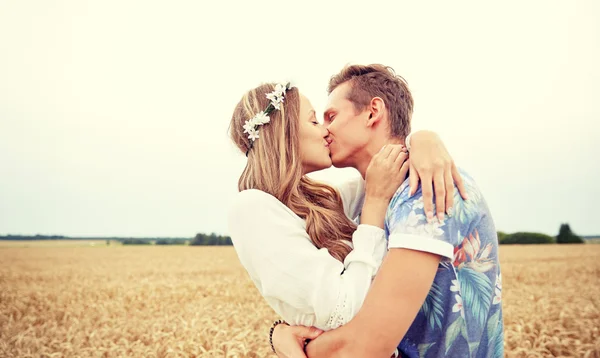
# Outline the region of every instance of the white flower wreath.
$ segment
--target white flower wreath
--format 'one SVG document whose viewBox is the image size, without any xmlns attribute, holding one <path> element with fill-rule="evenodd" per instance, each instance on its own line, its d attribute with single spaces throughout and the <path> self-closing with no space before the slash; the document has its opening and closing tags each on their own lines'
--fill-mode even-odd
<svg viewBox="0 0 600 358">
<path fill-rule="evenodd" d="M 277 84 L 274 91 L 267 94 L 266 96 L 271 102 L 265 110 L 258 113 L 253 118 L 246 121 L 243 126 L 244 132 L 248 134 L 248 137 L 251 141 L 251 145 L 255 140 L 259 138 L 259 132 L 258 127 L 259 127 L 270 122 L 269 114 L 276 110 L 280 110 L 281 102 L 283 104 L 285 92 L 291 88 L 290 83 L 284 84 Z M 248 151 L 252 148 L 250 147 Z"/>
</svg>

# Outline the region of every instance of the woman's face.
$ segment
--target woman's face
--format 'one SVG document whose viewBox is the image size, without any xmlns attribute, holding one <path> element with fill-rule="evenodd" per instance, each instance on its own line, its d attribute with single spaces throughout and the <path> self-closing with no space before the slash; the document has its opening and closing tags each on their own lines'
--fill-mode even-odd
<svg viewBox="0 0 600 358">
<path fill-rule="evenodd" d="M 317 121 L 316 114 L 309 100 L 304 95 L 300 94 L 299 137 L 299 141 L 301 161 L 303 168 L 304 174 L 328 168 L 332 165 L 329 148 L 329 144 L 327 139 L 328 133 L 327 129 Z"/>
</svg>

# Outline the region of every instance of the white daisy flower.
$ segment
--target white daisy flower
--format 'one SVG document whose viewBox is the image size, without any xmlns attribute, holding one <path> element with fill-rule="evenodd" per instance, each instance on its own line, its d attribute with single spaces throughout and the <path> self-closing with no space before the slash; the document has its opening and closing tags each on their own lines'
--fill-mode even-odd
<svg viewBox="0 0 600 358">
<path fill-rule="evenodd" d="M 248 138 L 253 141 L 254 141 L 259 138 L 259 131 L 254 129 L 253 129 L 249 134 Z"/>
<path fill-rule="evenodd" d="M 255 124 L 260 125 L 262 125 L 270 122 L 270 117 L 263 112 L 259 112 L 254 118 L 254 120 Z"/>
<path fill-rule="evenodd" d="M 276 101 L 277 97 L 275 93 L 273 92 L 266 94 L 266 98 L 270 100 L 271 102 Z"/>
<path fill-rule="evenodd" d="M 244 133 L 248 133 L 248 134 L 252 132 L 253 131 L 255 126 L 252 120 L 246 120 L 244 126 L 243 125 Z"/>
<path fill-rule="evenodd" d="M 283 97 L 284 92 L 285 94 L 286 88 L 286 84 L 277 84 L 275 87 L 275 91 L 278 95 L 279 97 Z"/>
<path fill-rule="evenodd" d="M 267 100 L 268 99 L 272 102 L 276 102 L 278 103 L 283 101 L 283 93 L 272 92 L 266 95 Z"/>
<path fill-rule="evenodd" d="M 283 102 L 284 100 L 284 93 L 286 92 L 279 92 L 275 91 L 266 95 L 266 98 L 270 100 L 272 105 L 276 108 L 279 109 L 279 104 Z"/>
</svg>

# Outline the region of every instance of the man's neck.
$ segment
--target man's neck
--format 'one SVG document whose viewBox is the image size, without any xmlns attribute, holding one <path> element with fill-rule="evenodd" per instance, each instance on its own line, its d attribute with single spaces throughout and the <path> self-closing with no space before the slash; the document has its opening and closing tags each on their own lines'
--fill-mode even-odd
<svg viewBox="0 0 600 358">
<path fill-rule="evenodd" d="M 369 165 L 372 159 L 381 149 L 384 145 L 391 144 L 404 144 L 404 138 L 400 139 L 390 138 L 382 138 L 377 140 L 372 140 L 364 149 L 364 150 L 356 155 L 355 168 L 360 172 L 363 179 L 366 177 L 366 172 Z"/>
</svg>

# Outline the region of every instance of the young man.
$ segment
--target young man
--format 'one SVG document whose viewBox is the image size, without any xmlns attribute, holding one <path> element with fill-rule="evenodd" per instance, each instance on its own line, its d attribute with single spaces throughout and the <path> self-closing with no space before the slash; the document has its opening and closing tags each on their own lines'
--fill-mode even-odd
<svg viewBox="0 0 600 358">
<path fill-rule="evenodd" d="M 332 357 L 390 357 L 397 347 L 402 357 L 503 357 L 503 328 L 501 298 L 501 277 L 498 256 L 498 242 L 495 227 L 486 203 L 471 177 L 461 172 L 469 200 L 464 200 L 453 190 L 448 190 L 448 195 L 454 195 L 454 207 L 447 211 L 451 214 L 441 219 L 433 217 L 433 208 L 426 208 L 423 198 L 425 188 L 420 188 L 414 193 L 410 193 L 408 182 L 403 183 L 389 204 L 380 203 L 388 209 L 385 222 L 380 224 L 387 233 L 389 251 L 358 314 L 346 325 L 323 334 L 308 344 L 306 351 L 309 358 Z M 333 164 L 338 167 L 355 167 L 364 175 L 372 157 L 386 144 L 404 142 L 410 130 L 413 101 L 405 81 L 394 73 L 391 68 L 380 65 L 346 67 L 330 80 L 328 105 L 325 115 L 325 122 L 330 132 L 330 147 Z"/>
</svg>

